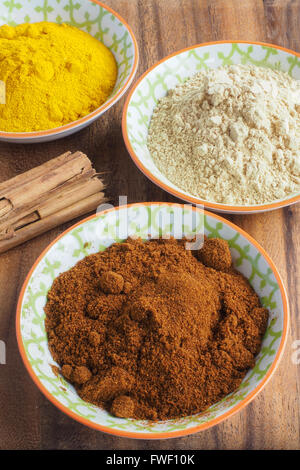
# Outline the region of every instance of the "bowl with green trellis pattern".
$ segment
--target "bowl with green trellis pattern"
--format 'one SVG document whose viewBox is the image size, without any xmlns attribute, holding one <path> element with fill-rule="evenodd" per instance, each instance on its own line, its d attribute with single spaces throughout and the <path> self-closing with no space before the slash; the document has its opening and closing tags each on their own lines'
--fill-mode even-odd
<svg viewBox="0 0 300 470">
<path fill-rule="evenodd" d="M 202 198 L 184 190 L 169 179 L 156 166 L 147 146 L 148 129 L 153 112 L 159 100 L 166 95 L 168 91 L 191 77 L 201 70 L 235 64 L 247 64 L 284 71 L 295 79 L 300 79 L 300 54 L 284 48 L 264 43 L 244 41 L 219 41 L 215 42 L 199 44 L 177 52 L 163 59 L 145 72 L 133 86 L 124 106 L 122 127 L 124 140 L 128 151 L 137 167 L 153 182 L 171 194 L 187 202 L 203 205 L 210 210 L 226 213 L 252 213 L 268 211 L 293 204 L 300 200 L 300 192 L 294 193 L 282 199 L 265 204 L 239 205 L 220 203 Z"/>
<path fill-rule="evenodd" d="M 219 216 L 188 205 L 148 202 L 107 209 L 79 222 L 63 233 L 47 247 L 34 264 L 25 281 L 20 294 L 17 310 L 16 326 L 19 349 L 27 370 L 36 384 L 49 400 L 67 415 L 92 428 L 120 436 L 149 439 L 176 437 L 191 434 L 208 428 L 233 415 L 247 405 L 263 388 L 270 379 L 276 368 L 282 355 L 287 336 L 289 315 L 286 293 L 279 274 L 273 262 L 259 244 L 241 229 Z M 47 293 L 56 277 L 73 266 L 80 260 L 93 253 L 104 250 L 113 243 L 122 241 L 129 236 L 137 236 L 144 239 L 172 236 L 176 238 L 191 237 L 204 234 L 208 237 L 217 237 L 228 241 L 234 265 L 249 281 L 261 299 L 261 304 L 270 310 L 269 322 L 260 353 L 257 356 L 254 368 L 249 371 L 238 389 L 201 413 L 176 419 L 156 422 L 117 418 L 106 411 L 80 399 L 75 390 L 57 371 L 57 365 L 52 358 L 48 348 L 44 321 L 45 317 L 44 308 L 47 298 Z"/>
<path fill-rule="evenodd" d="M 129 87 L 135 75 L 138 64 L 138 48 L 136 39 L 130 27 L 119 14 L 97 0 L 16 0 L 10 1 L 0 0 L 0 26 L 6 24 L 13 26 L 24 23 L 33 23 L 45 21 L 57 23 L 64 23 L 78 28 L 90 34 L 101 41 L 104 45 L 110 49 L 116 60 L 118 68 L 118 73 L 115 86 L 111 94 L 103 104 L 91 113 L 73 122 L 57 128 L 33 132 L 0 132 L 0 140 L 17 143 L 32 143 L 43 142 L 65 137 L 89 125 L 117 102 L 122 97 Z"/>
</svg>

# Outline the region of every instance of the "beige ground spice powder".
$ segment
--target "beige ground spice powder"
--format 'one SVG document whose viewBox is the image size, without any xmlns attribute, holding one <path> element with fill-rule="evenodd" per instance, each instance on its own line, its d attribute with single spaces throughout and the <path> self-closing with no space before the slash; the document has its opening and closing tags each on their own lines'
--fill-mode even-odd
<svg viewBox="0 0 300 470">
<path fill-rule="evenodd" d="M 300 191 L 300 83 L 283 72 L 259 67 L 243 65 L 233 65 L 216 69 L 203 70 L 184 83 L 169 91 L 166 97 L 161 99 L 154 111 L 149 130 L 148 147 L 155 163 L 161 172 L 175 185 L 197 197 L 219 203 L 243 205 L 268 203 Z"/>
</svg>

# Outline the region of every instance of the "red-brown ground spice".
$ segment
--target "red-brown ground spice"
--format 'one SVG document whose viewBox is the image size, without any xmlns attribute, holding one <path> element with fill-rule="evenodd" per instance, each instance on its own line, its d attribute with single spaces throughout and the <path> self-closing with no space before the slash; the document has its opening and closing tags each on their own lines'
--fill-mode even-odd
<svg viewBox="0 0 300 470">
<path fill-rule="evenodd" d="M 62 375 L 75 386 L 80 397 L 110 411 L 116 416 L 155 420 L 184 416 L 202 411 L 238 387 L 249 368 L 253 367 L 268 322 L 268 311 L 261 306 L 258 296 L 244 277 L 232 268 L 230 251 L 226 242 L 218 239 L 205 240 L 203 248 L 197 252 L 186 250 L 184 240 L 154 240 L 144 243 L 140 240 L 129 239 L 123 243 L 113 245 L 103 252 L 88 256 L 71 269 L 58 277 L 49 292 L 46 307 L 46 326 L 51 354 L 60 366 Z"/>
</svg>

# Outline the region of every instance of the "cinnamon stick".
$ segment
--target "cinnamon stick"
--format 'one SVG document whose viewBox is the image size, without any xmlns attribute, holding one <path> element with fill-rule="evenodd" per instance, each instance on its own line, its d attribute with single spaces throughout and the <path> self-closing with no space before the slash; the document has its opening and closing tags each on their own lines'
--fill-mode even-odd
<svg viewBox="0 0 300 470">
<path fill-rule="evenodd" d="M 81 152 L 66 153 L 22 174 L 0 184 L 0 253 L 18 245 L 62 223 L 89 212 L 95 209 L 106 200 L 103 192 L 105 186 L 93 168 L 91 163 L 87 156 Z"/>
</svg>

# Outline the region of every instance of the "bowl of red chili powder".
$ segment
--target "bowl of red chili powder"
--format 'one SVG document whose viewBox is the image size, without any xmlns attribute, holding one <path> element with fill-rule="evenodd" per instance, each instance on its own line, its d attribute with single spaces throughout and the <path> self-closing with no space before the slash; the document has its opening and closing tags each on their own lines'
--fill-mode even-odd
<svg viewBox="0 0 300 470">
<path fill-rule="evenodd" d="M 17 335 L 20 352 L 31 377 L 46 396 L 63 412 L 90 427 L 121 436 L 149 439 L 184 436 L 213 426 L 245 407 L 265 386 L 277 367 L 286 341 L 288 326 L 288 305 L 285 290 L 276 267 L 258 243 L 238 227 L 214 214 L 184 205 L 161 203 L 140 203 L 105 211 L 88 218 L 70 228 L 60 236 L 42 253 L 27 276 L 19 298 L 17 314 Z"/>
</svg>

